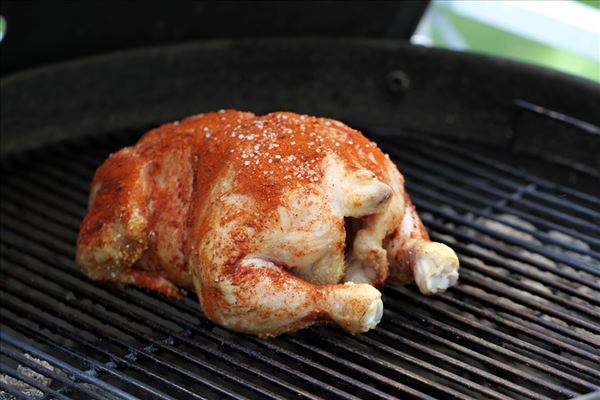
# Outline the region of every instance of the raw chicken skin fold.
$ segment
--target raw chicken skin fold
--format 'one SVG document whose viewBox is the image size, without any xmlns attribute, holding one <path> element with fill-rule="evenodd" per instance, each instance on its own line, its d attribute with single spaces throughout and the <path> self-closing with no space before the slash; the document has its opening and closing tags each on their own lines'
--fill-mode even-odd
<svg viewBox="0 0 600 400">
<path fill-rule="evenodd" d="M 91 186 L 88 212 L 80 227 L 76 259 L 82 271 L 93 280 L 137 285 L 177 299 L 183 290 L 195 290 L 204 314 L 215 323 L 230 330 L 268 337 L 307 327 L 319 322 L 335 323 L 353 334 L 374 328 L 382 318 L 383 304 L 377 286 L 415 283 L 424 295 L 440 293 L 457 282 L 459 261 L 452 248 L 431 241 L 404 187 L 404 178 L 386 155 L 361 133 L 335 120 L 279 111 L 261 117 L 247 112 L 229 110 L 193 116 L 149 131 L 136 144 L 112 154 L 97 170 Z"/>
</svg>

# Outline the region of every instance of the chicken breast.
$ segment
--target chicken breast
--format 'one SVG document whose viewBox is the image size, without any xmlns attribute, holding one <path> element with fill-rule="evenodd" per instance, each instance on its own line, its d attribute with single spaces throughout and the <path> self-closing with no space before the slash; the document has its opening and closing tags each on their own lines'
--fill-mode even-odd
<svg viewBox="0 0 600 400">
<path fill-rule="evenodd" d="M 404 188 L 404 179 L 390 159 L 359 132 L 335 120 L 281 112 L 258 117 L 250 113 L 231 110 L 199 115 L 149 131 L 134 145 L 111 155 L 98 169 L 92 183 L 89 210 L 82 223 L 77 245 L 77 263 L 85 274 L 96 280 L 134 284 L 177 298 L 181 289 L 195 289 L 206 317 L 226 328 L 265 337 L 299 329 L 320 322 L 334 322 L 353 334 L 375 328 L 382 315 L 383 305 L 378 287 L 387 283 L 398 285 L 415 282 L 423 294 L 439 293 L 457 282 L 458 260 L 451 248 L 430 240 Z"/>
</svg>

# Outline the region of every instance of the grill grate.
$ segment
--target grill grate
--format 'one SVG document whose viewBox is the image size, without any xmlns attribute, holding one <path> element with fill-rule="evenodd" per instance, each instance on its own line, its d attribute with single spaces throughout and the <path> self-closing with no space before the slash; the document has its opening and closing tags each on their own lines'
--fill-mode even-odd
<svg viewBox="0 0 600 400">
<path fill-rule="evenodd" d="M 206 321 L 192 296 L 179 304 L 139 289 L 97 284 L 81 276 L 73 262 L 78 225 L 84 214 L 92 174 L 108 153 L 133 141 L 135 134 L 123 133 L 60 143 L 3 161 L 0 210 L 1 274 L 0 390 L 18 399 L 34 397 L 45 399 L 119 399 L 148 398 L 169 399 L 262 398 L 379 398 L 526 399 L 570 398 L 600 389 L 600 198 L 548 182 L 441 141 L 403 140 L 399 143 L 379 141 L 407 178 L 409 191 L 434 239 L 452 246 L 461 255 L 461 284 L 443 295 L 426 299 L 412 287 L 384 289 L 385 315 L 376 331 L 354 337 L 332 328 L 315 328 L 267 341 L 228 332 Z"/>
</svg>

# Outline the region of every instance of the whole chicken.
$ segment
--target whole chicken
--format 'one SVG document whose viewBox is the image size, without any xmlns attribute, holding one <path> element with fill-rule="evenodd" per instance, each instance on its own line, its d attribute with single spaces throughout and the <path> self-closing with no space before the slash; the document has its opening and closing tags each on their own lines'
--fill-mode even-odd
<svg viewBox="0 0 600 400">
<path fill-rule="evenodd" d="M 359 132 L 335 120 L 281 112 L 258 117 L 251 113 L 230 110 L 198 115 L 151 130 L 134 145 L 114 153 L 98 168 L 90 188 L 89 211 L 82 222 L 77 245 L 77 263 L 85 274 L 96 280 L 133 284 L 177 298 L 181 289 L 195 289 L 205 315 L 217 324 L 235 331 L 266 337 L 304 328 L 317 322 L 334 322 L 352 333 L 364 332 L 378 325 L 384 308 L 377 287 L 384 284 L 399 285 L 415 282 L 422 294 L 431 295 L 445 290 L 458 280 L 458 258 L 445 244 L 431 242 L 404 188 L 404 179 L 387 155 Z"/>
</svg>

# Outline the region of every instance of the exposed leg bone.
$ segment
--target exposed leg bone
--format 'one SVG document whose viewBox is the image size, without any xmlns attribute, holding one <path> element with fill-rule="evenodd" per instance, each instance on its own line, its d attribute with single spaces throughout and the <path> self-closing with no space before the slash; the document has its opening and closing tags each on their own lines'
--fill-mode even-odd
<svg viewBox="0 0 600 400">
<path fill-rule="evenodd" d="M 199 295 L 204 312 L 210 319 L 223 326 L 239 331 L 265 337 L 299 329 L 321 321 L 333 321 L 352 333 L 364 332 L 375 327 L 381 318 L 383 308 L 380 291 L 369 285 L 359 284 L 313 285 L 293 275 L 269 261 L 257 258 L 248 258 L 233 265 L 211 266 L 200 271 L 195 279 L 196 290 Z"/>
<path fill-rule="evenodd" d="M 453 250 L 443 244 L 430 241 L 427 233 L 410 200 L 406 196 L 405 201 L 405 213 L 401 224 L 387 241 L 386 245 L 390 267 L 390 278 L 389 283 L 395 285 L 402 285 L 414 281 L 423 294 L 430 295 L 445 291 L 449 287 L 453 286 L 458 281 L 458 273 L 459 261 Z"/>
</svg>

